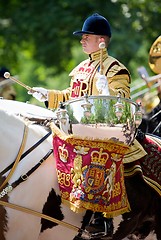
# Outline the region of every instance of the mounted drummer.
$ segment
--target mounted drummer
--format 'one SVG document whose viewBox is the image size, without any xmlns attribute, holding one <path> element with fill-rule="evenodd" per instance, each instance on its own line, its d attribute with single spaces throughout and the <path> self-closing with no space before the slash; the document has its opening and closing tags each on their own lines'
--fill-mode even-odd
<svg viewBox="0 0 161 240">
<path fill-rule="evenodd" d="M 69 75 L 71 78 L 70 87 L 61 91 L 59 90 L 49 90 L 42 88 L 38 87 L 34 87 L 32 91 L 27 92 L 33 95 L 36 99 L 42 102 L 45 102 L 45 105 L 50 109 L 58 109 L 60 102 L 64 102 L 70 99 L 78 98 L 87 94 L 88 96 L 93 95 L 108 95 L 117 96 L 119 93 L 122 98 L 130 98 L 130 87 L 131 77 L 129 72 L 127 68 L 119 61 L 115 58 L 109 56 L 107 50 L 110 42 L 111 36 L 111 28 L 109 23 L 107 19 L 99 14 L 95 13 L 86 19 L 83 25 L 82 30 L 76 31 L 73 34 L 77 36 L 81 36 L 80 42 L 82 45 L 83 52 L 88 55 L 88 59 L 83 61 L 76 67 L 71 71 Z M 91 233 L 100 233 L 107 235 L 113 230 L 112 220 L 107 218 L 103 217 L 102 213 L 96 212 L 94 218 L 95 219 L 88 224 L 87 230 Z M 126 161 L 132 161 L 136 160 L 136 153 L 138 159 L 146 155 L 146 153 L 139 143 L 136 140 L 131 148 Z"/>
<path fill-rule="evenodd" d="M 59 105 L 60 102 L 66 101 L 72 98 L 83 96 L 84 94 L 93 95 L 99 95 L 99 91 L 97 88 L 96 82 L 100 76 L 104 78 L 108 84 L 110 95 L 116 96 L 119 92 L 122 97 L 129 98 L 130 96 L 130 89 L 129 85 L 131 81 L 130 73 L 125 66 L 116 59 L 108 55 L 107 49 L 109 45 L 111 37 L 111 28 L 109 23 L 107 19 L 100 15 L 96 13 L 86 19 L 83 25 L 82 30 L 72 33 L 77 36 L 81 36 L 81 42 L 83 51 L 89 56 L 88 59 L 82 62 L 76 67 L 73 69 L 69 75 L 71 79 L 70 87 L 62 91 L 56 90 L 47 90 L 43 88 L 32 88 L 38 92 L 32 93 L 35 98 L 42 102 L 48 101 L 48 108 L 52 109 L 56 109 Z M 103 71 L 100 75 L 101 68 L 100 63 L 101 53 L 99 45 L 103 42 L 106 44 L 103 50 L 102 59 Z M 44 94 L 47 98 L 45 100 Z"/>
<path fill-rule="evenodd" d="M 13 86 L 12 87 L 13 82 L 9 79 L 7 79 L 4 77 L 4 73 L 6 72 L 10 72 L 9 71 L 6 67 L 1 67 L 0 70 L 0 97 L 4 99 L 13 100 L 17 99 L 16 98 L 16 92 Z"/>
</svg>

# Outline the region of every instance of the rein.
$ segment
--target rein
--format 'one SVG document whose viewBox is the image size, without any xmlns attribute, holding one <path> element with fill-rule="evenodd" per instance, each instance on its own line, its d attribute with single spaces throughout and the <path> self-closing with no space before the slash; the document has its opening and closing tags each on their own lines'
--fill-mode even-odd
<svg viewBox="0 0 161 240">
<path fill-rule="evenodd" d="M 16 181 L 11 184 L 9 184 L 5 189 L 4 188 L 2 192 L 0 192 L 0 199 L 2 198 L 10 192 L 21 183 L 24 181 L 26 181 L 31 174 L 38 169 L 39 165 L 40 167 L 42 163 L 53 153 L 53 149 L 50 149 L 46 155 L 30 170 L 26 173 L 20 176 Z"/>
<path fill-rule="evenodd" d="M 22 142 L 17 156 L 16 159 L 12 165 L 12 168 L 8 175 L 0 187 L 0 190 L 7 184 L 13 174 L 13 173 L 15 170 L 19 162 L 23 151 L 26 143 L 27 136 L 28 130 L 27 125 L 25 125 L 24 130 Z"/>
<path fill-rule="evenodd" d="M 62 221 L 59 220 L 49 216 L 36 211 L 32 210 L 28 208 L 22 207 L 18 205 L 3 201 L 0 200 L 0 205 L 4 205 L 3 206 L 23 212 L 45 219 L 58 224 L 74 230 L 77 231 L 81 231 L 81 229 L 73 225 L 66 222 Z"/>
<path fill-rule="evenodd" d="M 50 149 L 46 155 L 31 169 L 25 174 L 20 176 L 18 180 L 17 180 L 13 183 L 11 184 L 12 188 L 14 188 L 18 186 L 18 185 L 24 181 L 26 181 L 31 174 L 38 169 L 39 165 L 40 167 L 42 163 L 53 153 L 53 149 Z"/>
</svg>

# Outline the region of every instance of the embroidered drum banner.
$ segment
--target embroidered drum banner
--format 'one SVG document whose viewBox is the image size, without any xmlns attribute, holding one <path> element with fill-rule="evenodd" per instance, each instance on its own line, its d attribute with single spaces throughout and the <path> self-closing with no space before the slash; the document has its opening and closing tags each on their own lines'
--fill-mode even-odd
<svg viewBox="0 0 161 240">
<path fill-rule="evenodd" d="M 105 217 L 114 217 L 130 210 L 124 183 L 124 172 L 122 160 L 124 155 L 127 151 L 129 147 L 122 143 L 111 141 L 113 140 L 105 141 L 85 139 L 80 139 L 73 136 L 64 137 L 63 135 L 53 133 L 53 139 L 54 155 L 56 162 L 58 179 L 62 200 L 63 202 L 67 203 L 74 212 L 78 212 L 86 209 L 99 212 L 103 212 Z"/>
</svg>

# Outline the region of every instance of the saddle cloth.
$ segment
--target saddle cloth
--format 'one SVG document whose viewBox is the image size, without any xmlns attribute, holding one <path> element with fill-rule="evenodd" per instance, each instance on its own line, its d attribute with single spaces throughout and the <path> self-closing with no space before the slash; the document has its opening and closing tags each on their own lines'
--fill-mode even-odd
<svg viewBox="0 0 161 240">
<path fill-rule="evenodd" d="M 137 160 L 145 156 L 146 154 L 147 156 L 147 153 L 141 144 L 135 139 L 133 143 L 129 148 L 129 149 L 124 156 L 123 163 L 129 163 Z"/>
<path fill-rule="evenodd" d="M 147 135 L 141 143 L 142 146 L 147 153 L 146 155 L 135 161 L 128 163 L 124 164 L 124 173 L 125 177 L 127 176 L 131 176 L 137 173 L 140 173 L 147 184 L 157 191 L 160 196 L 161 196 L 161 140 L 157 137 L 151 135 Z"/>
</svg>

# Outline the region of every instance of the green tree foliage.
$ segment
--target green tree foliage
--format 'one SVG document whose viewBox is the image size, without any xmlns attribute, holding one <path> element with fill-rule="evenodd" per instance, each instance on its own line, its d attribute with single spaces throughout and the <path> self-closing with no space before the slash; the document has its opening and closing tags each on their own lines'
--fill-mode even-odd
<svg viewBox="0 0 161 240">
<path fill-rule="evenodd" d="M 82 52 L 78 37 L 73 36 L 72 32 L 81 28 L 85 18 L 95 12 L 102 14 L 109 20 L 112 30 L 112 39 L 109 48 L 109 54 L 117 58 L 125 64 L 129 69 L 134 79 L 138 77 L 136 68 L 142 64 L 147 67 L 151 74 L 148 64 L 148 58 L 149 50 L 153 42 L 160 34 L 161 4 L 160 0 L 152 1 L 154 0 L 102 0 L 98 1 L 92 0 L 83 0 L 79 1 L 73 0 L 30 0 L 26 1 L 20 0 L 1 0 L 0 9 L 0 66 L 7 66 L 13 75 L 18 75 L 18 79 L 30 86 L 43 86 L 47 88 L 52 88 L 63 89 L 69 85 L 69 80 L 68 75 L 73 67 L 86 57 Z M 22 101 L 30 100 L 26 90 L 15 84 L 18 92 L 18 99 Z"/>
</svg>

